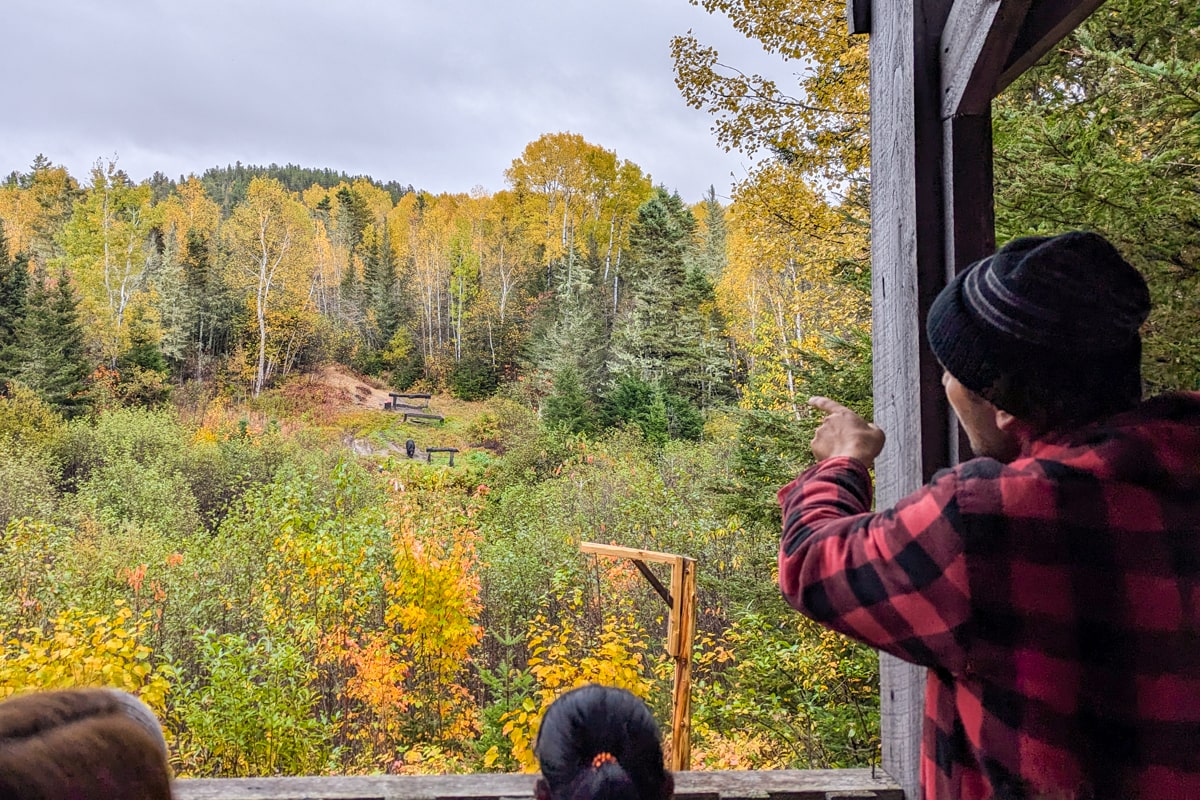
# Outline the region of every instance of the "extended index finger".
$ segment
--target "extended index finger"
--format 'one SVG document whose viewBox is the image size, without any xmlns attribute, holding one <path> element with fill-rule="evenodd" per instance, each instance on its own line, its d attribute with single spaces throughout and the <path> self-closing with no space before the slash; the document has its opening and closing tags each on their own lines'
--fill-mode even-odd
<svg viewBox="0 0 1200 800">
<path fill-rule="evenodd" d="M 808 399 L 808 404 L 827 413 L 839 413 L 843 412 L 851 414 L 856 414 L 851 409 L 831 399 L 820 396 L 815 396 Z"/>
</svg>

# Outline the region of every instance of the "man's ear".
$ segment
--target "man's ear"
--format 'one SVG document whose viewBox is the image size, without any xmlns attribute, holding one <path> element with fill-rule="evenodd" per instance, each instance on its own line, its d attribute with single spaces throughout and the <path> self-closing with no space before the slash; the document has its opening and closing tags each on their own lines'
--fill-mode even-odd
<svg viewBox="0 0 1200 800">
<path fill-rule="evenodd" d="M 535 783 L 535 800 L 550 800 L 551 795 L 549 787 L 544 777 L 539 776 Z"/>
<path fill-rule="evenodd" d="M 1002 431 L 1009 433 L 1015 433 L 1014 426 L 1019 424 L 1020 420 L 1010 413 L 993 405 L 995 416 L 995 423 L 997 428 Z"/>
</svg>

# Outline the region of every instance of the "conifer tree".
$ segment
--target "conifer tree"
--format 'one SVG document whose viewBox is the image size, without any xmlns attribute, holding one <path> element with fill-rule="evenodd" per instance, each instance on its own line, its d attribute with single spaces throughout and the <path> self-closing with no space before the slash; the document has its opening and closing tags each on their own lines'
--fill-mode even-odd
<svg viewBox="0 0 1200 800">
<path fill-rule="evenodd" d="M 69 416 L 80 411 L 85 404 L 85 381 L 89 368 L 84 353 L 84 332 L 79 320 L 78 301 L 65 271 L 60 271 L 56 281 L 50 282 L 43 269 L 38 268 L 27 293 L 26 306 L 16 340 L 16 347 L 8 363 L 12 377 L 34 390 L 48 403 Z"/>
<path fill-rule="evenodd" d="M 2 224 L 0 226 L 0 360 L 3 360 L 3 350 L 16 339 L 17 332 L 24 314 L 29 280 L 28 261 L 22 254 L 10 258 Z"/>
<path fill-rule="evenodd" d="M 715 188 L 711 184 L 702 202 L 703 214 L 703 229 L 701 242 L 693 260 L 695 265 L 710 283 L 716 284 L 728 263 L 727 239 L 728 229 L 725 217 L 725 209 L 717 198 Z"/>
<path fill-rule="evenodd" d="M 372 260 L 373 270 L 369 288 L 373 308 L 381 342 L 385 343 L 391 340 L 400 324 L 400 304 L 398 294 L 398 277 L 396 261 L 386 223 L 381 226 L 381 231 L 377 238 Z"/>
<path fill-rule="evenodd" d="M 124 368 L 135 367 L 143 370 L 166 374 L 168 370 L 167 364 L 159 344 L 155 337 L 151 328 L 146 319 L 144 310 L 138 306 L 131 315 L 129 326 L 129 346 L 119 360 L 119 366 Z"/>
<path fill-rule="evenodd" d="M 678 317 L 686 275 L 685 259 L 695 227 L 695 220 L 679 198 L 660 187 L 653 198 L 639 208 L 637 220 L 630 232 L 631 264 L 627 272 L 626 300 L 614 324 L 609 370 L 611 374 L 632 376 L 647 382 L 655 382 L 666 378 L 668 359 L 674 350 Z"/>
<path fill-rule="evenodd" d="M 614 324 L 608 370 L 610 375 L 637 379 L 648 384 L 657 384 L 669 395 L 678 395 L 699 406 L 710 403 L 728 368 L 720 338 L 719 321 L 703 309 L 713 307 L 713 289 L 704 267 L 697 263 L 696 220 L 677 195 L 659 188 L 655 196 L 638 210 L 638 219 L 630 234 L 632 255 L 625 301 Z"/>
<path fill-rule="evenodd" d="M 189 229 L 185 235 L 177 273 L 163 279 L 162 293 L 165 299 L 161 312 L 164 329 L 161 348 L 177 371 L 198 381 L 203 380 L 207 363 L 225 349 L 230 339 L 231 320 L 235 312 L 235 303 L 214 262 L 214 243 L 210 237 L 198 229 Z"/>
<path fill-rule="evenodd" d="M 556 274 L 557 286 L 552 321 L 542 335 L 538 336 L 532 346 L 533 366 L 556 376 L 567 370 L 572 372 L 575 380 L 589 396 L 597 396 L 606 379 L 605 367 L 606 341 L 603 317 L 600 307 L 602 289 L 596 286 L 597 266 L 593 257 L 582 257 L 573 250 L 568 252 Z"/>
<path fill-rule="evenodd" d="M 577 373 L 572 367 L 562 367 L 555 375 L 553 382 L 553 392 L 544 402 L 542 411 L 545 423 L 551 427 L 561 428 L 573 433 L 587 433 L 594 430 L 596 420 L 594 406 L 588 394 L 580 383 Z"/>
</svg>

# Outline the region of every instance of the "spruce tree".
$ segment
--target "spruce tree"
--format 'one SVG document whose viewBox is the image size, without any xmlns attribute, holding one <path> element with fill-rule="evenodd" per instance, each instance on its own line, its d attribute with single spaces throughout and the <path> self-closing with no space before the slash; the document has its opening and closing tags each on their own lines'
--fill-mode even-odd
<svg viewBox="0 0 1200 800">
<path fill-rule="evenodd" d="M 129 326 L 130 347 L 121 355 L 119 366 L 124 368 L 135 367 L 143 370 L 165 374 L 169 371 L 161 348 L 145 318 L 143 309 L 139 308 L 134 309 Z"/>
<path fill-rule="evenodd" d="M 694 262 L 698 244 L 695 239 L 696 220 L 678 196 L 659 188 L 655 196 L 641 207 L 630 235 L 632 255 L 625 301 L 614 324 L 609 372 L 613 376 L 635 378 L 648 384 L 660 384 L 665 392 L 676 394 L 697 405 L 707 405 L 713 397 L 712 387 L 721 380 L 725 367 L 718 326 L 714 326 L 709 310 L 713 305 L 713 286 L 703 266 Z"/>
<path fill-rule="evenodd" d="M 572 433 L 588 433 L 594 431 L 596 419 L 593 403 L 581 384 L 574 369 L 568 366 L 559 370 L 555 375 L 553 381 L 553 392 L 545 401 L 542 408 L 544 422 L 548 427 L 564 429 Z"/>
<path fill-rule="evenodd" d="M 400 324 L 400 307 L 397 283 L 398 278 L 394 253 L 391 246 L 389 233 L 385 222 L 374 238 L 373 245 L 364 258 L 364 288 L 373 312 L 379 341 L 381 347 L 387 344 L 395 333 Z"/>
<path fill-rule="evenodd" d="M 728 230 L 725 218 L 725 209 L 717 199 L 714 187 L 710 185 L 703 202 L 705 219 L 703 234 L 699 248 L 693 259 L 694 264 L 705 277 L 712 283 L 718 282 L 728 263 L 727 242 Z"/>
<path fill-rule="evenodd" d="M 28 261 L 23 255 L 10 257 L 2 225 L 0 225 L 0 348 L 14 341 L 21 321 L 24 315 L 29 280 Z"/>
<path fill-rule="evenodd" d="M 538 333 L 531 344 L 531 361 L 534 367 L 556 376 L 569 369 L 581 388 L 589 396 L 597 395 L 605 381 L 606 334 L 601 306 L 603 288 L 596 285 L 597 259 L 593 256 L 583 256 L 572 250 L 565 257 L 556 272 L 555 302 L 550 311 L 551 319 L 542 332 Z"/>
<path fill-rule="evenodd" d="M 61 271 L 56 281 L 51 284 L 43 270 L 38 269 L 27 295 L 26 310 L 17 338 L 18 346 L 14 362 L 15 372 L 12 376 L 35 391 L 48 403 L 68 416 L 78 413 L 86 404 L 86 379 L 89 369 L 84 353 L 84 335 L 78 312 L 78 302 L 65 270 Z"/>
</svg>

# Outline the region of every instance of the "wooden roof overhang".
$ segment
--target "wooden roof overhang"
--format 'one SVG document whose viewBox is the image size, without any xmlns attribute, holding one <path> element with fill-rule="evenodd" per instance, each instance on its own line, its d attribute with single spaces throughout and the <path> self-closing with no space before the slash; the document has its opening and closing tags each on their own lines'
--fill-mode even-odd
<svg viewBox="0 0 1200 800">
<path fill-rule="evenodd" d="M 995 249 L 990 101 L 1101 5 L 1104 0 L 848 0 L 847 15 L 851 33 L 870 34 L 871 237 L 875 421 L 888 433 L 888 444 L 876 465 L 877 507 L 888 507 L 926 482 L 936 470 L 959 461 L 960 439 L 941 387 L 941 371 L 924 338 L 924 321 L 931 303 L 951 276 Z M 917 797 L 925 670 L 881 654 L 883 766 L 911 798 Z"/>
</svg>

